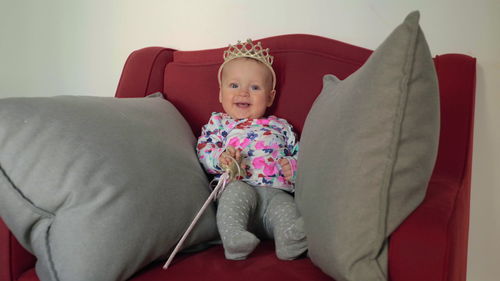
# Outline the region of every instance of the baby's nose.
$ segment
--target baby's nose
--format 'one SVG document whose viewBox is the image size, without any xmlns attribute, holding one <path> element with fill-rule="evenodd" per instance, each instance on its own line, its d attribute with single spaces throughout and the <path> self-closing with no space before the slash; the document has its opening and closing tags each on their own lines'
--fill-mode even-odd
<svg viewBox="0 0 500 281">
<path fill-rule="evenodd" d="M 248 96 L 249 94 L 249 93 L 248 89 L 244 88 L 243 87 L 239 93 L 241 96 Z"/>
</svg>

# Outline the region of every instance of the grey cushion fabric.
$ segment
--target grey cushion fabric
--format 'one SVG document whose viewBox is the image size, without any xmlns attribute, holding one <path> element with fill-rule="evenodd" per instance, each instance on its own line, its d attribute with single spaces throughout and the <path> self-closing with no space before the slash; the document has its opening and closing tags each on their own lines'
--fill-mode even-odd
<svg viewBox="0 0 500 281">
<path fill-rule="evenodd" d="M 0 100 L 0 215 L 23 246 L 35 254 L 38 259 L 36 266 L 37 273 L 41 281 L 54 281 L 125 280 L 146 264 L 169 253 L 209 194 L 207 179 L 197 159 L 194 148 L 196 140 L 188 124 L 172 104 L 162 98 L 114 99 L 116 98 L 62 96 L 43 98 L 12 98 Z M 185 245 L 196 244 L 217 237 L 213 206 L 205 214 Z"/>
<path fill-rule="evenodd" d="M 387 280 L 387 241 L 390 234 L 423 200 L 436 158 L 439 132 L 439 97 L 436 74 L 428 46 L 418 23 L 420 13 L 412 12 L 375 51 L 364 65 L 349 77 L 342 81 L 331 75 L 325 75 L 323 89 L 308 115 L 303 131 L 298 166 L 298 178 L 296 186 L 296 201 L 304 218 L 309 247 L 309 255 L 314 263 L 338 281 L 355 281 Z"/>
</svg>

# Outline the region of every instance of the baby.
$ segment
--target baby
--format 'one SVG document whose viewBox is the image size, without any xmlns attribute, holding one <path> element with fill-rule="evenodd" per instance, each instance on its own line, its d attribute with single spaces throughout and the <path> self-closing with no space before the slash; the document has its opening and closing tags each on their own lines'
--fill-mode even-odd
<svg viewBox="0 0 500 281">
<path fill-rule="evenodd" d="M 255 44 L 250 39 L 243 43 L 239 42 L 224 52 L 224 63 L 220 66 L 218 76 L 220 88 L 219 98 L 225 113 L 212 113 L 207 125 L 203 127 L 201 135 L 198 140 L 197 149 L 199 160 L 207 171 L 212 174 L 223 174 L 223 168 L 231 165 L 235 160 L 247 173 L 240 180 L 231 182 L 223 192 L 219 200 L 217 210 L 217 224 L 227 259 L 236 260 L 246 259 L 260 241 L 255 234 L 262 238 L 274 238 L 277 257 L 284 260 L 295 259 L 307 250 L 306 238 L 303 229 L 303 222 L 296 208 L 293 197 L 296 167 L 298 147 L 298 142 L 290 124 L 285 120 L 272 116 L 264 117 L 267 108 L 272 105 L 275 97 L 276 76 L 272 67 L 273 57 L 269 55 L 269 49 L 262 49 L 261 43 Z"/>
</svg>

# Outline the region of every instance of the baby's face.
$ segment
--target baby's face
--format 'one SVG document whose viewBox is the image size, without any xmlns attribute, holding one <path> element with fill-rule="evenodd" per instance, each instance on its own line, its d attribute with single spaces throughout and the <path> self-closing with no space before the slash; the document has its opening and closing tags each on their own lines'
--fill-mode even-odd
<svg viewBox="0 0 500 281">
<path fill-rule="evenodd" d="M 219 99 L 223 107 L 224 111 L 234 119 L 252 118 L 256 119 L 264 116 L 267 107 L 271 106 L 274 100 L 275 92 L 272 88 L 272 75 L 270 70 L 262 63 L 256 60 L 247 58 L 237 58 L 225 64 L 222 71 L 222 76 L 220 88 Z"/>
</svg>

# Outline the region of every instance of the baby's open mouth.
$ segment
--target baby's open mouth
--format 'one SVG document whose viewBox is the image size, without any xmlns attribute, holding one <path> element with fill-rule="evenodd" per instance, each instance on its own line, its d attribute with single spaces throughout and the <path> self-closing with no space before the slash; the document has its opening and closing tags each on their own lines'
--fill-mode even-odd
<svg viewBox="0 0 500 281">
<path fill-rule="evenodd" d="M 242 108 L 246 108 L 250 106 L 250 103 L 238 102 L 240 103 L 235 103 L 237 107 Z"/>
</svg>

